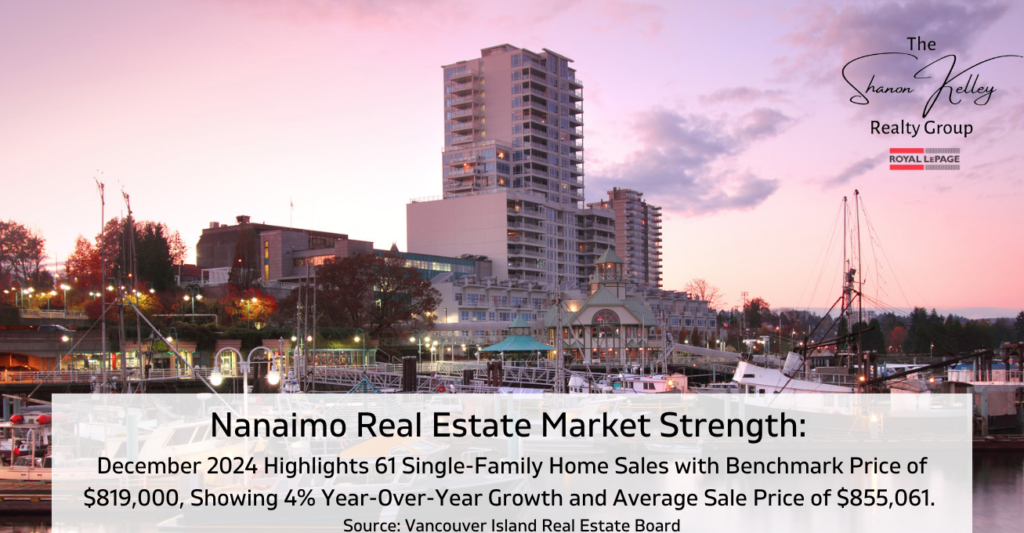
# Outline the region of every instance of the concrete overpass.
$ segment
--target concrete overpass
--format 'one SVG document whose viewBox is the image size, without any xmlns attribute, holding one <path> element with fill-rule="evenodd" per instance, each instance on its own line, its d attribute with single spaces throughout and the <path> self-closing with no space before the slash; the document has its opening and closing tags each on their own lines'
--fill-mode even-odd
<svg viewBox="0 0 1024 533">
<path fill-rule="evenodd" d="M 0 326 L 0 369 L 14 369 L 53 370 L 57 368 L 60 357 L 68 353 L 74 348 L 74 353 L 86 353 L 99 352 L 101 348 L 101 339 L 99 330 L 64 331 L 54 328 L 46 327 L 42 330 L 31 326 Z"/>
</svg>

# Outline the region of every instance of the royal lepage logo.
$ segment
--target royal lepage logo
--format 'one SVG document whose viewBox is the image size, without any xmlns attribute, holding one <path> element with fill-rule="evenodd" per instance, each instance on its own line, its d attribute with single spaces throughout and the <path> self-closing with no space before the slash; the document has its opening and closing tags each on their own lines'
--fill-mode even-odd
<svg viewBox="0 0 1024 533">
<path fill-rule="evenodd" d="M 890 148 L 889 153 L 890 170 L 960 170 L 960 148 Z"/>
</svg>

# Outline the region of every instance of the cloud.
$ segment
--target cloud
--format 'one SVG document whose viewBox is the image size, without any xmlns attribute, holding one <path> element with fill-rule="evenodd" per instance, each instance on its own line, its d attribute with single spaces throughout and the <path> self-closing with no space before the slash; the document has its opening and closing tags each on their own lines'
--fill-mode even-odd
<svg viewBox="0 0 1024 533">
<path fill-rule="evenodd" d="M 930 93 L 936 89 L 935 78 L 949 68 L 951 60 L 947 59 L 931 68 L 933 79 L 914 79 L 914 73 L 928 64 L 948 54 L 957 54 L 958 69 L 986 58 L 971 57 L 970 51 L 981 35 L 1006 14 L 1010 6 L 1009 2 L 997 1 L 965 3 L 945 1 L 918 0 L 902 3 L 889 2 L 835 6 L 815 6 L 794 10 L 793 15 L 798 22 L 798 29 L 787 34 L 782 40 L 796 48 L 797 54 L 776 60 L 780 70 L 779 80 L 791 80 L 795 78 L 811 83 L 827 83 L 835 85 L 846 100 L 856 95 L 856 91 L 842 81 L 842 68 L 852 60 L 869 54 L 892 52 L 913 54 L 916 58 L 906 55 L 889 55 L 860 59 L 846 69 L 847 79 L 863 91 L 870 84 L 887 87 L 907 87 L 915 91 L 911 98 L 904 94 L 875 94 L 870 96 L 872 110 L 921 108 Z M 910 50 L 910 35 L 937 42 L 934 51 Z M 857 106 L 862 113 L 868 106 Z"/>
<path fill-rule="evenodd" d="M 687 114 L 664 108 L 655 108 L 641 114 L 631 127 L 641 147 L 624 157 L 624 161 L 607 165 L 588 177 L 589 186 L 604 190 L 613 187 L 636 188 L 666 209 L 687 214 L 703 215 L 722 211 L 750 209 L 759 205 L 779 188 L 778 181 L 733 168 L 734 158 L 756 142 L 776 136 L 794 123 L 794 119 L 775 109 L 756 108 L 735 119 L 715 119 L 699 114 Z"/>
<path fill-rule="evenodd" d="M 735 103 L 751 103 L 759 101 L 771 101 L 775 102 L 784 101 L 786 93 L 780 90 L 765 90 L 744 86 L 719 89 L 708 95 L 703 95 L 699 97 L 700 102 L 704 104 Z"/>
<path fill-rule="evenodd" d="M 823 189 L 828 189 L 844 185 L 853 179 L 866 173 L 875 168 L 880 162 L 884 160 L 883 156 L 875 156 L 862 159 L 854 163 L 837 175 L 824 180 Z"/>
<path fill-rule="evenodd" d="M 823 63 L 831 73 L 839 70 L 845 62 L 863 55 L 878 52 L 910 52 L 908 36 L 917 36 L 937 42 L 936 51 L 927 53 L 937 56 L 952 53 L 963 54 L 968 52 L 980 35 L 1005 14 L 1011 5 L 1006 1 L 968 3 L 919 0 L 902 3 L 856 4 L 841 6 L 818 6 L 799 10 L 795 13 L 802 23 L 800 28 L 786 35 L 785 41 L 805 51 L 789 66 L 810 71 L 821 72 Z"/>
</svg>

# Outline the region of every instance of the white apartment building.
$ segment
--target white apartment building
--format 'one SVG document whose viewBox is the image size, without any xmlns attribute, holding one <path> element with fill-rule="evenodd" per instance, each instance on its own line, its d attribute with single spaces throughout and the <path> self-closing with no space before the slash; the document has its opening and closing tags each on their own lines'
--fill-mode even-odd
<svg viewBox="0 0 1024 533">
<path fill-rule="evenodd" d="M 546 49 L 538 53 L 505 44 L 481 50 L 481 57 L 444 66 L 445 147 L 442 156 L 443 197 L 412 201 L 407 208 L 409 252 L 456 256 L 469 253 L 488 256 L 494 263 L 494 277 L 552 285 L 561 281 L 573 286 L 585 286 L 594 269 L 594 260 L 614 244 L 614 214 L 608 209 L 586 209 L 584 203 L 583 130 L 583 86 L 566 57 Z"/>
</svg>

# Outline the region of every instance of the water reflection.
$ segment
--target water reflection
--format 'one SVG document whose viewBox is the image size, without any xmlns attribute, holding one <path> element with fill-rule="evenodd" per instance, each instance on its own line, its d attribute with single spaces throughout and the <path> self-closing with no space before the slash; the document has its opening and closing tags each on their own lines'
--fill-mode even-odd
<svg viewBox="0 0 1024 533">
<path fill-rule="evenodd" d="M 977 532 L 1019 531 L 1024 520 L 1024 452 L 974 453 L 973 462 L 973 529 Z"/>
</svg>

